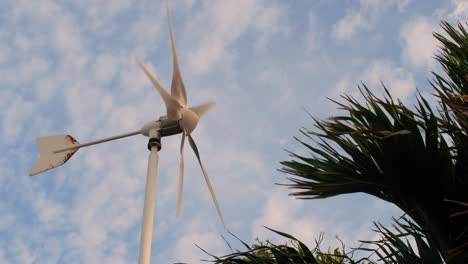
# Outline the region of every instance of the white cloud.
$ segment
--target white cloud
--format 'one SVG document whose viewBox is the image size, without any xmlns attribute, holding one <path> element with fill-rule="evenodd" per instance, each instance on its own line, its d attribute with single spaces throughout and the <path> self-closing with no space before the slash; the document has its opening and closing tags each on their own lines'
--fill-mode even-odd
<svg viewBox="0 0 468 264">
<path fill-rule="evenodd" d="M 368 69 L 364 70 L 361 76 L 361 80 L 367 85 L 372 87 L 373 90 L 379 89 L 381 86 L 381 81 L 387 87 L 392 95 L 393 96 L 402 100 L 406 100 L 410 95 L 412 95 L 416 88 L 416 83 L 412 73 L 401 67 L 396 66 L 392 63 L 388 61 L 375 61 Z"/>
<path fill-rule="evenodd" d="M 10 56 L 11 50 L 8 45 L 4 44 L 0 44 L 0 65 L 5 63 L 9 60 Z"/>
<path fill-rule="evenodd" d="M 95 87 L 94 82 L 83 81 L 67 88 L 67 91 L 65 95 L 66 99 L 66 105 L 68 109 L 70 117 L 73 122 L 71 122 L 70 130 L 74 131 L 79 138 L 87 136 L 95 132 L 94 128 L 101 120 L 114 107 L 114 96 L 108 91 L 100 89 L 90 89 L 87 87 Z M 94 118 L 90 118 L 90 116 L 94 116 Z"/>
<path fill-rule="evenodd" d="M 451 11 L 449 16 L 453 19 L 458 20 L 461 22 L 466 21 L 468 18 L 468 2 L 465 0 L 452 0 L 453 10 L 454 11 Z"/>
<path fill-rule="evenodd" d="M 416 81 L 413 73 L 401 66 L 387 60 L 377 60 L 369 62 L 368 67 L 355 74 L 348 75 L 335 83 L 334 88 L 330 94 L 330 97 L 334 99 L 339 99 L 340 96 L 344 94 L 350 95 L 359 101 L 363 100 L 361 95 L 357 87 L 363 82 L 376 96 L 381 97 L 385 94 L 382 86 L 382 82 L 393 97 L 401 100 L 406 103 L 409 100 L 416 90 Z M 333 107 L 337 107 L 334 104 Z"/>
<path fill-rule="evenodd" d="M 253 27 L 258 33 L 258 38 L 256 44 L 257 48 L 264 48 L 273 36 L 274 35 L 283 32 L 288 32 L 286 12 L 283 11 L 284 7 L 277 5 L 272 5 L 261 9 L 261 10 L 256 17 Z"/>
<path fill-rule="evenodd" d="M 141 57 L 142 60 L 148 52 L 153 50 L 162 49 L 159 47 L 168 47 L 165 45 L 160 45 L 163 43 L 167 44 L 170 40 L 168 38 L 164 39 L 164 42 L 160 41 L 162 37 L 160 36 L 164 36 L 162 29 L 168 30 L 166 22 L 165 8 L 161 8 L 158 10 L 154 10 L 150 9 L 144 11 L 148 12 L 140 15 L 134 23 L 130 27 L 128 34 L 128 40 L 134 48 L 135 50 L 132 55 L 132 62 L 133 60 L 133 56 Z M 181 45 L 176 41 L 177 48 Z M 165 30 L 164 33 L 168 33 Z M 166 37 L 169 35 L 165 35 Z"/>
<path fill-rule="evenodd" d="M 3 74 L 0 77 L 0 83 L 7 85 L 22 85 L 28 82 L 32 81 L 45 75 L 48 71 L 50 67 L 49 61 L 43 58 L 39 57 L 32 57 L 19 62 L 13 66 L 6 66 L 1 70 Z M 29 87 L 23 88 L 28 89 Z"/>
<path fill-rule="evenodd" d="M 178 240 L 175 246 L 173 259 L 176 261 L 188 262 L 193 263 L 205 263 L 199 260 L 203 259 L 207 259 L 208 257 L 205 253 L 195 246 L 195 244 L 204 249 L 209 249 L 209 252 L 213 254 L 222 255 L 225 249 L 224 242 L 220 235 L 212 232 L 193 232 L 183 236 L 182 238 Z"/>
<path fill-rule="evenodd" d="M 190 53 L 189 62 L 192 71 L 204 73 L 210 71 L 217 62 L 222 58 L 226 48 L 229 44 L 237 39 L 247 28 L 258 7 L 258 1 L 217 1 L 212 4 L 206 4 L 201 12 L 195 19 L 198 20 L 196 24 L 203 24 L 207 25 L 203 29 L 204 33 L 198 41 L 198 45 L 196 45 L 195 51 Z"/>
<path fill-rule="evenodd" d="M 335 86 L 335 94 L 334 92 L 332 98 L 336 98 L 345 93 L 350 89 L 352 85 L 351 82 L 347 79 L 342 79 L 338 81 Z"/>
<path fill-rule="evenodd" d="M 402 56 L 401 60 L 409 66 L 417 70 L 433 70 L 436 66 L 436 62 L 433 57 L 438 49 L 439 42 L 431 35 L 435 32 L 445 35 L 438 24 L 442 20 L 447 21 L 453 25 L 457 23 L 468 19 L 468 2 L 461 0 L 451 0 L 451 8 L 441 8 L 434 11 L 431 15 L 425 16 L 419 16 L 404 23 L 400 30 L 400 38 L 402 42 Z"/>
<path fill-rule="evenodd" d="M 39 84 L 34 83 L 30 86 L 37 88 L 36 93 L 42 101 L 46 101 L 46 96 L 54 94 L 56 90 L 55 87 L 66 87 L 77 78 L 83 69 L 83 67 L 89 58 L 83 38 L 80 26 L 75 15 L 58 3 L 46 0 L 32 2 L 28 1 L 15 1 L 12 7 L 12 11 L 9 19 L 13 26 L 18 21 L 24 21 L 25 24 L 21 26 L 31 30 L 34 33 L 16 33 L 12 45 L 12 49 L 22 50 L 14 55 L 20 59 L 17 61 L 12 61 L 11 67 L 15 74 L 6 74 L 2 76 L 12 83 L 41 80 Z M 46 73 L 54 66 L 54 74 L 46 77 Z M 20 70 L 21 77 L 15 73 Z"/>
<path fill-rule="evenodd" d="M 63 15 L 57 19 L 60 19 L 55 24 L 53 35 L 52 35 L 55 48 L 64 59 L 64 62 L 68 63 L 72 63 L 73 66 L 77 65 L 81 66 L 87 62 L 87 56 L 84 56 L 85 50 L 82 36 L 81 35 L 81 30 L 78 23 L 75 21 L 71 15 Z"/>
<path fill-rule="evenodd" d="M 6 257 L 5 258 L 5 254 L 3 250 L 4 249 L 0 249 L 0 263 L 8 263 Z"/>
<path fill-rule="evenodd" d="M 84 263 L 98 263 L 109 258 L 114 258 L 113 261 L 120 259 L 125 259 L 127 253 L 125 245 L 118 241 L 114 243 L 120 244 L 118 248 L 113 247 L 113 243 L 112 234 L 121 234 L 138 223 L 141 215 L 141 202 L 142 200 L 140 195 L 135 196 L 137 190 L 141 190 L 141 184 L 136 184 L 136 181 L 131 179 L 131 172 L 125 167 L 126 163 L 123 161 L 112 161 L 108 150 L 103 152 L 111 159 L 106 159 L 115 165 L 107 164 L 105 166 L 109 173 L 94 173 L 92 169 L 86 168 L 86 173 L 100 182 L 96 185 L 92 184 L 91 179 L 81 179 L 80 193 L 76 196 L 75 203 L 71 210 L 69 222 L 79 230 L 77 236 L 73 237 L 70 242 L 73 246 L 79 249 L 83 254 Z M 103 254 L 110 248 L 110 254 Z M 96 177 L 104 177 L 99 179 Z"/>
<path fill-rule="evenodd" d="M 296 85 L 293 79 L 287 77 L 287 73 L 285 73 L 285 68 L 281 66 L 277 67 L 267 67 L 260 69 L 257 75 L 257 80 L 261 83 L 268 87 L 275 87 L 270 89 L 269 93 L 263 96 L 264 104 L 268 104 L 274 109 L 279 111 L 286 108 L 297 107 L 297 103 L 294 99 L 294 90 L 290 87 L 294 87 Z"/>
<path fill-rule="evenodd" d="M 46 101 L 56 92 L 58 87 L 56 83 L 53 79 L 46 78 L 44 79 L 38 79 L 36 83 L 37 83 L 36 90 L 36 96 L 42 101 Z"/>
<path fill-rule="evenodd" d="M 77 6 L 84 15 L 86 19 L 87 27 L 91 29 L 96 32 L 100 32 L 101 34 L 105 34 L 110 32 L 116 28 L 112 26 L 112 19 L 116 16 L 128 10 L 132 5 L 133 0 L 115 0 L 111 1 L 101 0 L 79 0 L 72 3 Z"/>
<path fill-rule="evenodd" d="M 316 24 L 317 24 L 317 19 L 315 14 L 311 12 L 310 14 L 309 12 L 308 23 L 308 28 L 307 32 L 305 36 L 305 40 L 306 52 L 310 52 L 319 48 L 318 44 L 319 40 L 319 36 L 320 32 L 319 29 Z"/>
<path fill-rule="evenodd" d="M 396 6 L 399 11 L 403 11 L 407 6 L 409 2 L 409 0 L 360 0 L 361 9 L 371 11 L 382 11 L 380 10 L 389 6 Z"/>
<path fill-rule="evenodd" d="M 40 58 L 33 58 L 29 61 L 25 61 L 22 65 L 18 66 L 21 73 L 18 77 L 23 81 L 29 81 L 33 80 L 33 78 L 39 75 L 42 75 L 47 72 L 50 66 L 50 64 L 47 60 Z"/>
<path fill-rule="evenodd" d="M 61 11 L 59 5 L 53 1 L 49 0 L 36 1 L 32 2 L 25 0 L 19 0 L 21 1 L 16 1 L 15 5 L 12 5 L 12 17 L 17 18 L 24 16 L 29 16 L 41 19 L 51 19 Z"/>
<path fill-rule="evenodd" d="M 35 106 L 32 102 L 28 101 L 23 98 L 19 96 L 13 96 L 9 98 L 10 102 L 1 115 L 3 116 L 2 126 L 3 134 L 3 141 L 9 143 L 13 143 L 17 138 L 23 132 L 22 130 L 25 126 L 27 122 L 33 118 L 35 111 Z"/>
<path fill-rule="evenodd" d="M 34 46 L 34 42 L 31 38 L 24 35 L 25 34 L 18 33 L 15 35 L 14 44 L 15 48 L 17 51 L 21 51 L 23 53 L 29 52 L 33 47 Z"/>
<path fill-rule="evenodd" d="M 0 213 L 2 216 L 0 219 L 0 232 L 2 231 L 6 231 L 10 226 L 14 224 L 16 219 L 15 215 L 10 212 L 11 208 L 4 203 L 5 202 L 0 202 Z M 1 262 L 0 260 L 0 263 L 4 263 L 5 262 Z M 1 261 L 1 257 L 0 258 Z"/>
<path fill-rule="evenodd" d="M 203 10 L 195 16 L 195 23 L 189 26 L 190 36 L 194 38 L 198 35 L 202 36 L 198 39 L 191 40 L 198 42 L 195 46 L 195 50 L 190 52 L 189 59 L 189 64 L 192 71 L 199 73 L 205 73 L 213 70 L 218 63 L 229 53 L 227 50 L 230 45 L 239 39 L 241 35 L 253 27 L 257 36 L 257 47 L 264 47 L 271 37 L 278 32 L 284 31 L 287 27 L 284 21 L 284 17 L 280 7 L 276 5 L 267 5 L 269 2 L 258 0 L 250 0 L 234 1 L 230 0 L 228 1 L 217 1 L 205 5 Z M 192 28 L 196 25 L 205 25 L 202 32 L 198 29 Z"/>
<path fill-rule="evenodd" d="M 402 61 L 406 62 L 412 67 L 421 69 L 422 68 L 427 69 L 434 65 L 434 61 L 432 57 L 437 49 L 437 40 L 431 35 L 436 28 L 436 25 L 432 24 L 426 17 L 420 17 L 410 21 L 403 25 L 400 33 L 400 37 L 403 42 Z"/>
<path fill-rule="evenodd" d="M 366 30 L 368 31 L 374 28 L 382 13 L 387 9 L 396 6 L 400 12 L 405 9 L 409 0 L 392 0 L 388 1 L 382 0 L 361 0 L 358 9 L 351 9 L 347 10 L 347 14 L 338 21 L 333 27 L 332 35 L 336 40 L 343 41 L 350 40 L 359 30 Z"/>
<path fill-rule="evenodd" d="M 52 224 L 55 229 L 59 223 L 63 223 L 64 219 L 64 210 L 63 206 L 59 203 L 46 198 L 45 193 L 41 192 L 35 198 L 34 202 L 34 206 L 36 214 L 41 222 L 48 224 Z"/>
<path fill-rule="evenodd" d="M 116 72 L 118 64 L 119 64 L 115 57 L 110 54 L 101 54 L 96 58 L 91 71 L 94 75 L 94 79 L 96 80 L 98 84 L 102 85 L 106 85 L 107 84 L 114 79 Z"/>
<path fill-rule="evenodd" d="M 308 245 L 312 245 L 314 238 L 318 237 L 320 233 L 326 229 L 325 225 L 316 219 L 313 219 L 310 215 L 306 216 L 300 214 L 304 205 L 304 202 L 287 196 L 287 193 L 283 191 L 276 191 L 269 194 L 264 208 L 259 217 L 254 221 L 252 233 L 256 238 L 257 236 L 263 240 L 278 241 L 278 240 L 283 241 L 288 240 L 279 236 L 263 227 L 264 226 L 291 234 Z"/>
<path fill-rule="evenodd" d="M 16 263 L 32 264 L 35 260 L 35 259 L 32 255 L 29 248 L 22 241 L 16 240 L 9 246 L 12 247 L 13 245 L 15 255 Z"/>
<path fill-rule="evenodd" d="M 334 25 L 333 32 L 334 37 L 339 40 L 347 40 L 351 39 L 354 34 L 360 29 L 364 29 L 369 28 L 369 25 L 361 13 L 355 11 L 348 14 L 338 21 L 338 23 Z"/>
</svg>

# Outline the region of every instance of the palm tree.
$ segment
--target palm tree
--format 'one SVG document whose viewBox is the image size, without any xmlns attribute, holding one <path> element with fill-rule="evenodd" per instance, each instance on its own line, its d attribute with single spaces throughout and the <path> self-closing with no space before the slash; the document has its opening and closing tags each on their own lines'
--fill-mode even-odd
<svg viewBox="0 0 468 264">
<path fill-rule="evenodd" d="M 302 199 L 321 199 L 343 194 L 363 192 L 392 203 L 402 209 L 411 220 L 396 221 L 393 231 L 377 223 L 375 231 L 382 235 L 379 241 L 364 241 L 368 245 L 375 245 L 377 249 L 360 248 L 370 251 L 385 263 L 440 263 L 442 258 L 449 263 L 468 263 L 468 48 L 468 35 L 464 25 L 459 23 L 456 28 L 443 21 L 442 27 L 447 35 L 433 34 L 441 43 L 441 49 L 435 57 L 444 70 L 443 74 L 433 73 L 434 79 L 430 82 L 439 101 L 439 108 L 435 111 L 421 94 L 417 96 L 417 102 L 413 110 L 393 98 L 384 85 L 386 94 L 382 99 L 375 96 L 364 84 L 359 87 L 364 103 L 348 95 L 343 95 L 344 102 L 334 101 L 345 113 L 323 120 L 315 119 L 315 129 L 302 129 L 303 138 L 295 138 L 312 153 L 306 156 L 290 153 L 292 160 L 281 162 L 283 166 L 280 170 L 290 175 L 288 187 L 294 190 L 290 195 Z M 296 263 L 291 257 L 301 257 L 304 261 L 299 263 L 328 263 L 316 261 L 319 256 L 334 255 L 315 250 L 305 249 L 303 244 L 290 235 L 278 232 L 296 244 L 295 250 L 272 244 L 252 248 L 247 246 L 249 250 L 220 257 L 213 256 L 216 263 Z M 329 263 L 355 263 L 345 252 L 343 247 L 341 261 Z M 411 237 L 416 243 L 417 251 L 404 238 Z M 255 261 L 259 251 L 254 249 L 262 249 L 263 259 Z M 367 257 L 356 262 L 369 261 Z"/>
<path fill-rule="evenodd" d="M 327 121 L 315 120 L 315 125 L 318 131 L 302 130 L 306 140 L 296 139 L 312 152 L 312 156 L 303 156 L 291 153 L 293 160 L 282 162 L 282 171 L 292 175 L 289 187 L 296 190 L 290 195 L 306 199 L 320 199 L 348 193 L 364 192 L 394 204 L 403 210 L 425 233 L 431 247 L 438 249 L 444 258 L 455 263 L 467 263 L 468 259 L 468 219 L 466 214 L 460 214 L 461 206 L 468 202 L 468 35 L 462 23 L 456 28 L 445 22 L 441 24 L 448 37 L 437 33 L 433 35 L 441 42 L 442 47 L 436 58 L 444 69 L 444 75 L 433 73 L 434 79 L 431 83 L 439 100 L 439 111 L 435 112 L 424 98 L 419 94 L 414 111 L 405 106 L 402 102 L 394 100 L 385 88 L 386 96 L 382 99 L 377 98 L 364 85 L 360 90 L 367 103 L 362 104 L 350 96 L 343 96 L 345 103 L 335 102 L 345 111 L 346 115 L 330 117 Z"/>
</svg>

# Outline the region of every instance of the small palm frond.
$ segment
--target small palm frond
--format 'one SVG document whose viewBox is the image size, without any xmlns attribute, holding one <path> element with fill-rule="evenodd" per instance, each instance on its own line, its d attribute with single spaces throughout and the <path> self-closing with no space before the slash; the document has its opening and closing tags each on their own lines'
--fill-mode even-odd
<svg viewBox="0 0 468 264">
<path fill-rule="evenodd" d="M 289 234 L 268 228 L 271 231 L 283 237 L 288 239 L 288 242 L 281 244 L 275 244 L 269 241 L 262 242 L 257 239 L 257 242 L 251 246 L 241 240 L 232 234 L 237 239 L 243 244 L 246 249 L 245 251 L 239 251 L 223 256 L 215 256 L 202 249 L 207 254 L 211 256 L 214 260 L 206 260 L 213 263 L 236 264 L 250 264 L 254 263 L 271 264 L 354 264 L 359 262 L 352 261 L 352 253 L 347 254 L 343 253 L 345 249 L 343 244 L 341 249 L 337 248 L 331 251 L 323 252 L 318 248 L 324 236 L 320 236 L 316 243 L 316 247 L 310 250 L 305 244 Z M 367 261 L 365 263 L 371 263 L 373 262 Z M 359 263 L 364 263 L 363 260 Z"/>
<path fill-rule="evenodd" d="M 202 249 L 205 253 L 211 256 L 214 260 L 205 260 L 213 263 L 234 264 L 251 264 L 255 263 L 268 264 L 356 264 L 374 264 L 378 263 L 393 264 L 439 264 L 444 262 L 437 248 L 433 248 L 427 241 L 427 237 L 417 225 L 405 218 L 402 220 L 395 220 L 391 230 L 378 223 L 374 223 L 375 227 L 373 231 L 380 235 L 380 239 L 373 241 L 359 241 L 363 244 L 359 247 L 346 252 L 345 245 L 341 241 L 341 247 L 324 251 L 320 249 L 320 245 L 323 239 L 323 234 L 315 241 L 316 245 L 314 249 L 309 249 L 305 244 L 289 234 L 271 229 L 268 229 L 283 237 L 288 239 L 288 242 L 278 245 L 269 241 L 263 242 L 257 239 L 255 243 L 250 246 L 235 236 L 247 249 L 243 251 L 239 251 L 223 256 L 216 256 L 207 252 Z M 353 257 L 355 252 L 360 252 L 366 255 L 356 261 Z"/>
<path fill-rule="evenodd" d="M 393 231 L 379 223 L 374 223 L 375 228 L 374 231 L 380 234 L 380 239 L 375 241 L 361 241 L 372 248 L 361 247 L 360 250 L 370 251 L 377 256 L 380 263 L 391 264 L 397 263 L 400 264 L 404 263 L 419 264 L 438 264 L 443 263 L 442 257 L 437 249 L 431 247 L 427 242 L 426 236 L 421 229 L 407 218 L 402 218 L 404 219 L 399 221 L 394 218 Z"/>
<path fill-rule="evenodd" d="M 468 203 L 466 202 L 457 201 L 445 199 L 446 202 L 451 203 L 459 206 L 458 211 L 454 212 L 450 216 L 451 221 L 459 220 L 453 224 L 460 225 L 460 230 L 457 230 L 455 240 L 461 242 L 455 243 L 451 247 L 448 252 L 448 260 L 453 259 L 464 258 L 463 255 L 464 253 L 466 255 L 468 251 L 468 241 L 465 240 L 468 235 L 468 223 L 466 220 L 468 216 Z M 462 226 L 464 222 L 464 227 Z"/>
<path fill-rule="evenodd" d="M 445 77 L 437 73 L 433 73 L 435 78 L 431 84 L 435 89 L 439 98 L 441 99 L 441 105 L 444 111 L 444 118 L 447 123 L 448 135 L 454 134 L 454 138 L 455 144 L 459 143 L 457 139 L 461 139 L 460 137 L 468 135 L 468 33 L 461 23 L 455 28 L 446 22 L 442 22 L 442 27 L 447 34 L 447 37 L 435 32 L 434 36 L 441 42 L 442 46 L 439 53 L 435 57 L 444 69 Z"/>
</svg>

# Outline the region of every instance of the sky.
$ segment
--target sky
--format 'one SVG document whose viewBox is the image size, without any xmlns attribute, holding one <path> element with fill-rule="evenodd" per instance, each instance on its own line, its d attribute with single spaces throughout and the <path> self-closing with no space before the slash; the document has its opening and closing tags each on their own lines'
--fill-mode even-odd
<svg viewBox="0 0 468 264">
<path fill-rule="evenodd" d="M 325 232 L 324 247 L 338 245 L 337 235 L 349 246 L 358 246 L 357 240 L 376 238 L 370 230 L 373 221 L 389 222 L 403 213 L 395 206 L 363 194 L 346 195 L 323 200 L 303 201 L 288 197 L 289 189 L 274 183 L 287 183 L 288 176 L 278 171 L 280 161 L 289 159 L 286 150 L 308 154 L 294 139 L 301 127 L 312 128 L 310 115 L 323 119 L 339 111 L 327 98 L 338 99 L 342 93 L 357 94 L 357 85 L 363 82 L 376 94 L 382 94 L 382 81 L 394 96 L 409 104 L 413 103 L 416 90 L 429 97 L 432 92 L 429 82 L 432 70 L 440 70 L 432 57 L 438 45 L 431 33 L 440 30 L 439 21 L 467 21 L 468 3 L 464 1 L 368 0 L 353 1 L 231 0 L 208 1 L 172 0 L 171 7 L 173 25 L 181 70 L 187 91 L 189 106 L 215 100 L 218 106 L 205 115 L 193 135 L 216 193 L 226 221 L 225 227 L 220 222 L 195 157 L 189 148 L 185 149 L 185 182 L 181 216 L 176 218 L 176 206 L 180 135 L 163 138 L 160 156 L 152 251 L 152 263 L 200 263 L 200 259 L 210 259 L 195 244 L 217 255 L 231 253 L 223 237 L 235 247 L 241 248 L 229 231 L 251 244 L 256 237 L 282 242 L 281 238 L 266 230 L 264 226 L 288 232 L 312 247 L 320 232 Z M 148 153 L 146 137 L 137 136 L 79 150 L 65 165 L 33 177 L 27 176 L 38 155 L 35 139 L 40 136 L 70 134 L 80 143 L 138 129 L 146 122 L 166 114 L 163 101 L 134 60 L 140 57 L 166 88 L 170 87 L 172 64 L 165 1 L 147 0 L 14 1 L 2 0 L 0 6 L 0 175 L 0 263 L 136 263 L 138 254 Z"/>
</svg>

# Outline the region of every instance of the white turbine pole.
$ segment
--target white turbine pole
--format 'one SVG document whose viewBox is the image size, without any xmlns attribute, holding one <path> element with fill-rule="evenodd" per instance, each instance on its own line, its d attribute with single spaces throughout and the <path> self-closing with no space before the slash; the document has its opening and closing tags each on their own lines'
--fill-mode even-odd
<svg viewBox="0 0 468 264">
<path fill-rule="evenodd" d="M 158 151 L 160 147 L 159 138 L 159 134 L 156 129 L 155 130 L 150 131 L 150 139 L 148 146 L 151 152 L 149 157 L 148 164 L 147 177 L 145 191 L 145 195 L 143 216 L 143 220 L 141 232 L 140 247 L 139 260 L 139 264 L 150 264 L 151 248 L 152 237 L 153 231 L 153 226 L 154 212 L 156 201 L 157 173 L 159 156 L 158 158 Z"/>
</svg>

